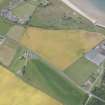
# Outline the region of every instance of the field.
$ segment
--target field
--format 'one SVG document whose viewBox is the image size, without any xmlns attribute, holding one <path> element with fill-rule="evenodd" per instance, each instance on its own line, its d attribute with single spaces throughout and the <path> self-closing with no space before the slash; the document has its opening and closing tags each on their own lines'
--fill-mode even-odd
<svg viewBox="0 0 105 105">
<path fill-rule="evenodd" d="M 25 30 L 25 28 L 21 26 L 15 25 L 14 26 L 10 28 L 10 29 L 6 35 L 10 38 L 16 41 L 20 41 L 21 38 Z"/>
<path fill-rule="evenodd" d="M 17 78 L 11 73 L 7 71 L 8 70 L 0 66 L 0 105 L 61 105 L 60 103 L 48 96 L 37 89 L 36 88 L 32 88 L 32 87 L 26 84 L 18 78 Z"/>
<path fill-rule="evenodd" d="M 10 40 L 11 39 L 9 39 L 5 40 L 5 42 L 1 45 L 0 46 L 0 63 L 1 63 L 6 66 L 9 66 L 16 52 L 17 46 L 15 42 Z"/>
<path fill-rule="evenodd" d="M 89 27 L 91 31 L 92 30 L 96 30 L 94 28 L 90 28 L 92 24 L 85 19 L 81 17 L 81 16 L 76 13 L 71 9 L 65 5 L 65 4 L 58 0 L 59 1 L 53 0 L 49 0 L 49 5 L 45 6 L 38 6 L 32 17 L 32 19 L 30 21 L 29 25 L 33 26 L 37 26 L 45 28 L 61 29 L 65 29 L 63 28 L 68 29 L 68 28 L 70 29 L 74 29 L 72 28 L 76 29 L 80 28 L 81 29 L 83 28 L 88 30 Z M 85 24 L 84 22 L 85 20 Z"/>
<path fill-rule="evenodd" d="M 104 33 L 105 35 L 105 29 L 101 27 L 96 26 L 82 16 L 77 13 L 68 7 L 63 3 L 59 0 L 48 0 L 49 2 L 47 6 L 37 6 L 36 10 L 35 10 L 33 15 L 28 25 L 31 26 L 36 27 L 40 27 L 50 29 L 67 29 L 84 30 L 91 32 L 97 32 Z M 32 0 L 31 1 L 32 3 Z"/>
<path fill-rule="evenodd" d="M 29 15 L 30 17 L 35 9 L 35 6 L 30 4 L 30 3 L 25 2 L 23 3 L 17 7 L 12 10 L 14 11 L 12 11 L 15 16 L 20 17 L 23 19 L 25 18 L 29 18 Z"/>
<path fill-rule="evenodd" d="M 95 47 L 98 43 L 104 39 L 104 35 L 103 37 L 101 34 L 85 32 L 86 31 L 76 31 L 62 30 L 56 31 L 58 30 L 46 30 L 38 28 L 30 28 L 32 27 L 28 28 L 23 38 L 22 39 L 21 43 L 27 47 L 32 49 L 32 50 L 40 55 L 50 63 L 56 67 L 60 69 L 64 69 L 65 68 L 74 62 L 86 52 L 90 50 L 91 48 Z"/>
<path fill-rule="evenodd" d="M 36 4 L 36 6 L 40 4 L 38 3 L 42 0 L 28 0 L 26 1 L 35 6 Z"/>
<path fill-rule="evenodd" d="M 3 1 L 5 0 L 0 0 L 0 5 Z"/>
<path fill-rule="evenodd" d="M 12 63 L 11 62 L 10 70 L 16 74 L 18 76 L 23 79 L 23 80 L 31 85 L 40 89 L 46 93 L 50 96 L 51 96 L 63 103 L 65 105 L 70 105 L 71 102 L 71 105 L 80 105 L 84 102 L 87 97 L 87 95 L 73 84 L 70 80 L 66 78 L 66 75 L 65 75 L 59 71 L 58 71 L 51 67 L 41 58 L 37 55 L 33 55 L 32 59 L 28 58 L 30 59 L 27 62 L 27 66 L 26 63 L 26 58 L 23 57 L 24 53 L 25 51 L 26 53 L 26 49 L 19 49 Z"/>
<path fill-rule="evenodd" d="M 0 9 L 1 9 L 8 4 L 10 0 L 0 0 Z"/>
<path fill-rule="evenodd" d="M 1 35 L 5 35 L 13 25 L 13 24 L 8 21 L 2 17 L 0 17 L 0 33 Z"/>
<path fill-rule="evenodd" d="M 84 83 L 89 77 L 90 76 L 94 73 L 97 72 L 98 66 L 97 66 L 83 57 L 82 57 L 78 60 L 64 71 L 66 75 L 67 75 L 73 80 L 80 85 L 83 85 Z"/>
</svg>

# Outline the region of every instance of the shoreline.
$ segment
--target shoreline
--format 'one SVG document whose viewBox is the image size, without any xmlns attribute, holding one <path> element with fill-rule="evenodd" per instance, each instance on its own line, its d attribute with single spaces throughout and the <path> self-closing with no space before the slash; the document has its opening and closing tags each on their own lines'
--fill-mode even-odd
<svg viewBox="0 0 105 105">
<path fill-rule="evenodd" d="M 105 25 L 100 22 L 94 18 L 93 18 L 89 16 L 78 7 L 69 0 L 60 0 L 67 5 L 69 7 L 84 17 L 93 23 L 94 25 L 99 26 L 105 28 Z"/>
</svg>

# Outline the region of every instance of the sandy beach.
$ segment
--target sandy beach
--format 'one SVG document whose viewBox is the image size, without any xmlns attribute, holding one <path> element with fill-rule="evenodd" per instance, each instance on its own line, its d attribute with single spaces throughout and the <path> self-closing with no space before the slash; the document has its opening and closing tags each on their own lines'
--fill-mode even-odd
<svg viewBox="0 0 105 105">
<path fill-rule="evenodd" d="M 90 2 L 92 1 L 86 0 L 60 0 L 63 2 L 68 6 L 70 7 L 77 12 L 89 20 L 96 25 L 103 27 L 105 27 L 105 12 L 102 11 L 97 7 Z"/>
</svg>

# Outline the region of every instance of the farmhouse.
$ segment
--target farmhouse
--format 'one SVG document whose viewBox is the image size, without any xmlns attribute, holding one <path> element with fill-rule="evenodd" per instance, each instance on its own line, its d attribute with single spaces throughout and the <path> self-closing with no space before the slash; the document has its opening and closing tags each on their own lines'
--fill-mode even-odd
<svg viewBox="0 0 105 105">
<path fill-rule="evenodd" d="M 85 58 L 89 60 L 94 63 L 94 64 L 99 65 L 105 60 L 105 41 L 102 42 L 102 43 L 97 46 L 95 47 L 97 48 L 92 49 L 92 50 L 85 54 Z"/>
<path fill-rule="evenodd" d="M 4 17 L 9 20 L 13 22 L 16 22 L 20 24 L 25 24 L 28 20 L 29 22 L 30 17 L 32 14 L 35 8 L 35 6 L 31 5 L 32 4 L 25 2 L 27 1 L 21 0 L 14 0 L 10 1 L 8 5 L 4 8 L 2 8 L 0 12 L 0 16 Z"/>
</svg>

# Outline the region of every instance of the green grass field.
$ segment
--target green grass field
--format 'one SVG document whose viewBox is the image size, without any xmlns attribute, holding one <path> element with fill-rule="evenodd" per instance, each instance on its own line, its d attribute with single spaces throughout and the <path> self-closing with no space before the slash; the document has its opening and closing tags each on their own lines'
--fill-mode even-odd
<svg viewBox="0 0 105 105">
<path fill-rule="evenodd" d="M 62 29 L 80 29 L 95 30 L 95 27 L 94 29 L 90 27 L 94 26 L 88 21 L 79 15 L 78 14 L 74 15 L 74 11 L 73 11 L 69 8 L 63 3 L 60 1 L 52 0 L 54 1 L 50 0 L 49 1 L 50 3 L 51 4 L 46 7 L 41 7 L 39 6 L 34 13 L 31 20 L 30 21 L 29 25 L 34 26 L 36 26 L 46 28 Z"/>
<path fill-rule="evenodd" d="M 18 47 L 17 52 L 12 62 L 11 61 L 10 69 L 11 69 L 15 72 L 20 69 L 21 69 L 25 61 L 24 59 L 22 60 L 18 60 L 18 59 L 22 54 L 23 56 L 23 54 L 25 50 L 24 48 L 19 48 Z"/>
<path fill-rule="evenodd" d="M 13 25 L 13 24 L 8 21 L 2 17 L 0 17 L 0 33 L 3 35 L 5 35 Z"/>
<path fill-rule="evenodd" d="M 14 26 L 10 28 L 10 29 L 6 35 L 10 38 L 16 41 L 20 41 L 20 40 L 22 37 L 25 30 L 26 29 L 22 26 L 18 25 L 14 25 Z"/>
<path fill-rule="evenodd" d="M 8 4 L 10 0 L 0 0 L 0 9 L 1 9 Z"/>
<path fill-rule="evenodd" d="M 33 86 L 34 86 L 41 89 L 41 90 L 45 92 L 49 95 L 55 98 L 61 102 L 65 105 L 82 105 L 85 100 L 87 97 L 87 96 L 84 92 L 79 89 L 69 80 L 60 72 L 56 70 L 51 67 L 40 58 L 31 60 L 29 61 L 27 66 L 25 68 L 25 73 L 24 75 L 20 75 L 16 73 L 18 72 L 16 71 L 21 70 L 21 68 L 25 62 L 24 60 L 20 60 L 18 59 L 20 55 L 25 51 L 23 50 L 18 50 L 18 52 L 15 58 L 15 59 L 10 67 L 12 71 L 13 72 L 15 73 L 19 76 L 25 81 Z"/>
<path fill-rule="evenodd" d="M 77 13 L 75 12 L 71 9 L 65 5 L 65 4 L 58 0 L 59 1 L 55 0 L 49 0 L 49 2 L 50 2 L 48 6 L 44 7 L 39 6 L 34 13 L 31 19 L 30 18 L 29 26 L 38 27 L 40 27 L 50 29 L 67 29 L 84 30 L 92 32 L 97 32 L 104 33 L 105 35 L 105 29 L 100 27 L 96 26 L 86 19 Z"/>
<path fill-rule="evenodd" d="M 31 3 L 25 2 L 23 3 L 17 7 L 12 10 L 14 11 L 12 11 L 14 15 L 19 17 L 23 18 L 31 16 L 34 10 L 35 10 L 35 6 L 30 4 Z"/>
<path fill-rule="evenodd" d="M 34 6 L 39 4 L 40 3 L 38 2 L 42 0 L 27 0 L 27 2 L 28 2 L 33 5 L 34 5 Z"/>
<path fill-rule="evenodd" d="M 75 64 L 70 65 L 70 67 L 69 67 L 64 71 L 67 76 L 68 76 L 73 80 L 80 85 L 82 85 L 84 82 L 85 81 L 88 79 L 91 74 L 97 71 L 98 67 L 94 64 L 87 60 L 83 57 L 81 58 L 74 63 Z"/>
</svg>

